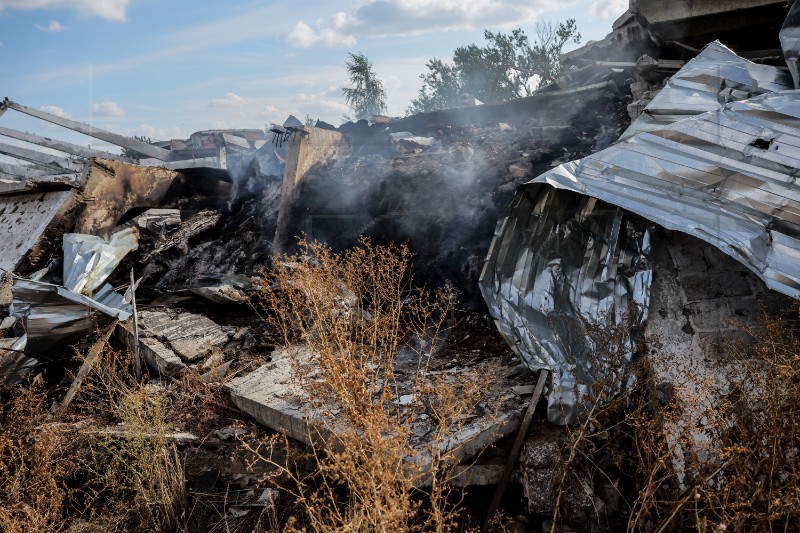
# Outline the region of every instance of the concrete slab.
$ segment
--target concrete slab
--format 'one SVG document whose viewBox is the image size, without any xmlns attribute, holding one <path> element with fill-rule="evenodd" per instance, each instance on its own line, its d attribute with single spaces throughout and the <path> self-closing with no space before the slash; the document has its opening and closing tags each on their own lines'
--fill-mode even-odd
<svg viewBox="0 0 800 533">
<path fill-rule="evenodd" d="M 80 207 L 80 202 L 75 192 L 67 190 L 40 193 L 0 196 L 0 264 L 0 270 L 27 274 L 43 267 L 53 254 L 62 255 L 62 237 L 65 232 L 70 230 Z"/>
<path fill-rule="evenodd" d="M 108 237 L 121 217 L 133 208 L 150 207 L 158 207 L 160 201 L 173 181 L 179 174 L 163 168 L 142 166 L 108 159 L 96 158 L 90 161 L 84 192 L 87 205 L 76 222 L 76 232 Z"/>
<path fill-rule="evenodd" d="M 286 239 L 292 237 L 288 233 L 288 224 L 290 211 L 295 198 L 295 190 L 306 174 L 314 165 L 334 160 L 338 155 L 342 142 L 342 133 L 313 127 L 301 126 L 296 133 L 292 133 L 288 145 L 288 153 L 284 171 L 280 205 L 278 213 L 277 226 L 273 247 L 275 251 L 281 251 L 286 243 Z"/>
<path fill-rule="evenodd" d="M 310 411 L 310 404 L 305 394 L 293 379 L 291 359 L 285 350 L 273 352 L 271 361 L 249 374 L 233 379 L 228 385 L 233 403 L 240 409 L 262 424 L 307 444 L 312 443 L 308 423 L 318 415 Z M 473 369 L 479 372 L 491 371 L 498 373 L 497 386 L 492 389 L 485 403 L 498 405 L 496 412 L 473 413 L 460 431 L 449 436 L 442 445 L 456 449 L 459 463 L 475 456 L 488 446 L 516 431 L 521 420 L 523 400 L 509 389 L 511 382 L 504 377 L 518 364 L 514 358 L 509 357 L 496 367 L 486 361 L 477 363 Z M 430 445 L 430 436 L 434 430 L 433 420 L 419 420 L 414 424 L 412 446 L 418 449 L 424 449 Z M 311 354 L 301 348 L 295 348 L 302 364 L 311 360 Z M 436 372 L 453 373 L 453 369 L 442 368 Z M 402 404 L 403 392 L 401 384 L 399 394 Z M 477 475 L 476 479 L 484 479 Z"/>
<path fill-rule="evenodd" d="M 184 372 L 188 367 L 172 350 L 156 339 L 151 337 L 140 337 L 139 341 L 140 353 L 144 361 L 152 368 L 156 370 L 162 375 L 170 377 L 174 377 Z M 134 336 L 132 323 L 130 321 L 123 323 L 118 323 L 116 327 L 115 334 L 129 349 L 133 349 Z"/>
<path fill-rule="evenodd" d="M 140 337 L 144 339 L 150 338 L 158 341 L 168 348 L 185 363 L 193 362 L 210 355 L 215 348 L 220 348 L 229 341 L 228 332 L 220 326 L 205 316 L 185 312 L 181 313 L 165 311 L 156 311 L 144 310 L 139 313 Z"/>
</svg>

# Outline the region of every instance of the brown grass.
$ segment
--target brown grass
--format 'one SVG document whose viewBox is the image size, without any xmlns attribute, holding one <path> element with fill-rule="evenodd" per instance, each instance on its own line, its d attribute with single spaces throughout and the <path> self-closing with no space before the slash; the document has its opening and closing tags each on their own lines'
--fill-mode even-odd
<svg viewBox="0 0 800 533">
<path fill-rule="evenodd" d="M 74 491 L 68 487 L 67 482 L 77 467 L 72 440 L 63 427 L 45 423 L 44 395 L 42 389 L 21 386 L 14 389 L 9 399 L 0 412 L 0 530 L 8 533 L 38 531 L 65 531 L 69 524 L 67 519 Z"/>
<path fill-rule="evenodd" d="M 627 395 L 592 405 L 569 431 L 570 436 L 562 454 L 564 468 L 557 481 L 559 498 L 570 489 L 570 479 L 588 472 L 596 479 L 618 477 L 622 471 L 635 472 L 635 491 L 621 495 L 627 506 L 627 531 L 793 531 L 800 522 L 800 425 L 796 422 L 800 413 L 800 332 L 798 320 L 762 314 L 759 326 L 747 328 L 753 339 L 725 344 L 731 364 L 721 370 L 728 385 L 726 394 L 721 394 L 709 376 L 688 376 L 673 394 L 655 388 L 646 357 L 636 363 L 632 369 L 639 378 L 633 390 Z M 553 530 L 561 526 L 558 522 L 563 504 L 556 509 Z"/>
<path fill-rule="evenodd" d="M 455 302 L 455 294 L 444 290 L 431 294 L 411 283 L 411 254 L 406 246 L 375 246 L 364 240 L 360 246 L 338 254 L 319 244 L 302 242 L 300 254 L 278 258 L 276 270 L 265 279 L 262 292 L 267 317 L 282 333 L 290 346 L 300 344 L 313 354 L 311 366 L 295 358 L 293 371 L 308 400 L 307 418 L 313 420 L 311 437 L 315 466 L 308 478 L 284 467 L 281 473 L 293 479 L 296 497 L 306 516 L 289 527 L 319 531 L 447 531 L 456 528 L 461 510 L 451 496 L 449 479 L 458 451 L 450 436 L 462 430 L 468 416 L 487 393 L 487 377 L 466 371 L 449 375 L 434 372 L 432 355 L 443 335 L 445 321 Z M 425 440 L 415 437 L 414 429 L 424 423 L 431 431 Z M 261 460 L 272 461 L 268 454 L 261 453 Z M 401 366 L 397 357 L 402 354 L 405 362 Z M 287 345 L 290 355 L 297 352 Z"/>
</svg>

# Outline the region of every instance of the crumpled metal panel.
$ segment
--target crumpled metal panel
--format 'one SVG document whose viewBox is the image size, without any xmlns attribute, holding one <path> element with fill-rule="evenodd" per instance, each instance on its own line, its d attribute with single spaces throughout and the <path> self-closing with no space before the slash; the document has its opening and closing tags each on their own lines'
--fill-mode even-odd
<svg viewBox="0 0 800 533">
<path fill-rule="evenodd" d="M 645 108 L 641 115 L 633 122 L 620 138 L 620 141 L 642 132 L 650 131 L 669 124 L 707 112 L 719 110 L 726 103 L 748 99 L 761 94 L 786 90 L 794 88 L 791 77 L 781 70 L 771 66 L 757 64 L 740 57 L 717 40 L 706 46 L 700 53 L 676 73 Z"/>
<path fill-rule="evenodd" d="M 795 88 L 800 88 L 800 3 L 794 2 L 789 12 L 779 33 L 779 38 L 783 49 L 784 57 L 792 76 Z"/>
<path fill-rule="evenodd" d="M 499 222 L 480 280 L 481 290 L 499 329 L 512 348 L 528 366 L 535 369 L 548 368 L 553 372 L 553 381 L 548 398 L 548 419 L 554 423 L 573 423 L 579 407 L 576 395 L 583 396 L 594 379 L 622 360 L 631 360 L 631 340 L 626 332 L 619 341 L 626 352 L 613 354 L 602 348 L 597 334 L 615 325 L 620 331 L 645 323 L 647 316 L 651 270 L 648 260 L 650 237 L 649 223 L 614 206 L 590 197 L 541 185 L 530 185 L 519 191 Z"/>
<path fill-rule="evenodd" d="M 28 338 L 24 335 L 16 339 L 0 339 L 0 384 L 15 385 L 23 381 L 27 375 L 37 363 L 36 359 L 29 357 L 23 352 Z"/>
<path fill-rule="evenodd" d="M 136 228 L 132 227 L 114 233 L 108 241 L 97 236 L 74 233 L 64 235 L 63 242 L 64 257 L 63 264 L 63 282 L 65 287 L 77 293 L 91 296 L 105 281 L 128 253 L 138 248 L 138 232 Z"/>
<path fill-rule="evenodd" d="M 794 298 L 800 298 L 800 185 L 796 182 L 800 172 L 800 90 L 761 95 L 751 100 L 727 104 L 721 111 L 684 120 L 650 133 L 642 133 L 581 160 L 562 165 L 534 179 L 531 183 L 542 183 L 592 196 L 640 215 L 664 227 L 693 235 L 715 246 L 746 266 L 771 288 Z"/>
<path fill-rule="evenodd" d="M 124 297 L 105 282 L 127 253 L 138 248 L 138 231 L 134 228 L 128 228 L 114 234 L 109 241 L 94 236 L 79 234 L 68 234 L 64 236 L 64 266 L 63 270 L 64 286 L 32 280 L 16 279 L 12 287 L 13 300 L 11 314 L 21 320 L 25 331 L 24 350 L 30 353 L 41 353 L 55 346 L 78 339 L 96 327 L 107 324 L 116 319 L 123 321 L 129 318 L 133 308 L 124 301 Z"/>
<path fill-rule="evenodd" d="M 532 369 L 549 368 L 555 373 L 548 399 L 548 418 L 555 423 L 569 423 L 581 406 L 574 402 L 592 382 L 584 345 L 591 345 L 586 325 L 610 325 L 616 321 L 598 318 L 612 309 L 596 285 L 611 278 L 587 276 L 577 265 L 577 248 L 556 215 L 565 207 L 543 201 L 556 189 L 576 193 L 585 199 L 595 199 L 672 230 L 690 234 L 712 244 L 749 268 L 771 288 L 800 300 L 800 137 L 800 91 L 792 90 L 788 76 L 771 67 L 755 65 L 740 58 L 718 43 L 712 43 L 694 60 L 686 65 L 615 145 L 583 159 L 558 166 L 520 188 L 511 206 L 499 221 L 479 285 L 498 327 L 516 352 Z M 637 297 L 627 300 L 647 309 L 651 274 L 644 266 L 615 283 Z M 584 268 L 593 264 L 592 245 L 600 241 L 614 249 L 617 237 L 608 222 L 595 226 L 595 233 L 585 241 Z M 646 260 L 649 232 L 642 234 L 637 261 Z M 572 268 L 563 269 L 564 260 L 572 262 Z M 559 299 L 566 314 L 553 303 Z M 642 312 L 634 323 L 647 318 Z"/>
<path fill-rule="evenodd" d="M 76 293 L 58 285 L 42 282 L 19 279 L 14 281 L 13 290 L 14 317 L 22 318 L 27 337 L 26 352 L 40 353 L 60 344 L 76 340 L 94 329 L 108 324 L 114 319 L 125 320 L 130 317 L 132 309 L 123 303 L 121 308 L 111 307 L 92 298 Z M 105 298 L 110 303 L 116 303 L 112 298 Z M 118 295 L 120 302 L 122 297 Z"/>
</svg>

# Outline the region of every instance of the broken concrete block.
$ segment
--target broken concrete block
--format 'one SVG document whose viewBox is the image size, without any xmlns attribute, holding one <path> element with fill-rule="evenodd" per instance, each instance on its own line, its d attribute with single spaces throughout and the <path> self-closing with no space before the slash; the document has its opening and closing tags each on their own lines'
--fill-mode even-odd
<svg viewBox="0 0 800 533">
<path fill-rule="evenodd" d="M 140 354 L 147 364 L 161 374 L 170 377 L 174 377 L 184 372 L 187 368 L 186 364 L 171 350 L 155 338 L 149 337 L 142 337 L 140 334 L 139 343 Z M 133 349 L 134 333 L 131 321 L 124 323 L 118 323 L 116 329 L 116 335 L 129 349 Z"/>
<path fill-rule="evenodd" d="M 520 461 L 523 490 L 528 503 L 528 512 L 543 515 L 550 515 L 554 513 L 558 490 L 563 490 L 562 499 L 562 520 L 569 524 L 581 524 L 594 513 L 594 488 L 591 478 L 583 472 L 575 471 L 568 477 L 566 486 L 559 487 L 564 466 L 563 449 L 567 442 L 568 430 L 540 422 L 532 425 L 529 436 L 525 442 Z"/>
<path fill-rule="evenodd" d="M 233 403 L 240 409 L 262 424 L 306 444 L 312 443 L 312 432 L 309 427 L 309 421 L 320 415 L 311 411 L 311 403 L 292 375 L 292 362 L 288 353 L 284 350 L 274 352 L 271 362 L 246 375 L 233 379 L 228 385 Z M 475 456 L 487 447 L 516 431 L 521 421 L 522 401 L 508 389 L 508 382 L 501 375 L 516 364 L 510 357 L 507 366 L 499 366 L 493 371 L 498 372 L 497 387 L 493 388 L 488 395 L 487 404 L 495 403 L 498 407 L 495 413 L 487 412 L 471 415 L 460 430 L 449 435 L 439 445 L 456 450 L 456 458 L 460 463 Z M 419 418 L 415 423 L 411 447 L 423 451 L 420 464 L 427 464 L 425 452 L 430 446 L 435 424 L 432 420 Z M 312 364 L 312 354 L 304 348 L 294 347 L 300 365 Z M 398 384 L 398 394 L 402 393 L 407 384 Z M 455 368 L 440 371 L 444 373 L 452 373 Z M 337 422 L 328 422 L 326 426 L 335 426 Z M 329 412 L 337 412 L 336 407 L 331 407 Z M 475 371 L 490 371 L 491 366 L 487 368 Z"/>
<path fill-rule="evenodd" d="M 342 134 L 338 132 L 311 127 L 303 127 L 298 131 L 292 134 L 288 147 L 288 154 L 284 171 L 280 205 L 278 213 L 277 227 L 273 246 L 275 251 L 280 251 L 288 237 L 288 227 L 290 211 L 292 207 L 295 189 L 308 171 L 316 164 L 333 160 L 338 154 L 342 141 Z"/>
<path fill-rule="evenodd" d="M 30 273 L 44 266 L 54 253 L 60 253 L 62 235 L 71 228 L 80 207 L 80 202 L 74 191 L 53 191 L 55 192 L 0 196 L 0 270 L 11 272 Z"/>
<path fill-rule="evenodd" d="M 280 432 L 298 441 L 310 444 L 311 440 L 303 409 L 305 394 L 292 380 L 291 362 L 285 350 L 273 354 L 271 362 L 246 375 L 232 379 L 228 386 L 233 404 L 265 426 Z"/>
<path fill-rule="evenodd" d="M 211 320 L 204 316 L 190 313 L 173 313 L 162 311 L 152 311 L 146 310 L 139 313 L 140 338 L 155 338 L 169 348 L 184 362 L 192 362 L 211 354 L 213 348 L 221 348 L 229 339 L 227 331 Z"/>
</svg>

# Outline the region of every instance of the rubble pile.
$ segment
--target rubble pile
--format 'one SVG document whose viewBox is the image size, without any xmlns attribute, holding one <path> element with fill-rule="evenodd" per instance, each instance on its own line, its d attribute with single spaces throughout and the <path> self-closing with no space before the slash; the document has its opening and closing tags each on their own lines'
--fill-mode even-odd
<svg viewBox="0 0 800 533">
<path fill-rule="evenodd" d="M 154 387 L 173 385 L 190 374 L 205 383 L 224 383 L 225 401 L 213 419 L 217 426 L 180 427 L 181 443 L 196 448 L 194 466 L 202 465 L 208 441 L 234 452 L 232 420 L 254 421 L 310 445 L 304 400 L 293 382 L 291 363 L 279 337 L 254 310 L 260 281 L 276 254 L 294 252 L 300 235 L 344 251 L 365 237 L 377 244 L 406 242 L 415 255 L 415 280 L 430 287 L 457 288 L 468 312 L 434 356 L 438 373 L 499 363 L 492 398 L 504 407 L 498 417 L 475 412 L 458 441 L 465 465 L 478 458 L 480 468 L 462 478 L 463 485 L 504 485 L 512 474 L 487 448 L 506 453 L 521 424 L 535 423 L 512 475 L 524 488 L 526 514 L 546 523 L 556 499 L 553 485 L 566 432 L 558 426 L 574 424 L 597 395 L 597 382 L 614 397 L 635 382 L 622 370 L 631 360 L 648 357 L 658 385 L 673 388 L 687 373 L 717 381 L 732 365 L 721 346 L 740 331 L 734 320 L 753 326 L 758 305 L 776 309 L 793 304 L 800 294 L 800 200 L 795 182 L 798 170 L 797 20 L 800 4 L 772 1 L 658 3 L 639 0 L 617 21 L 608 37 L 565 55 L 566 74 L 530 97 L 405 117 L 306 127 L 293 117 L 269 130 L 199 131 L 186 140 L 147 144 L 4 100 L 2 106 L 140 152 L 139 161 L 2 128 L 0 134 L 72 154 L 70 160 L 0 143 L 1 153 L 33 164 L 0 165 L 0 387 L 8 389 L 26 379 L 42 380 L 58 404 L 74 363 L 71 346 L 85 353 L 108 327 L 114 345 L 137 353 Z M 622 486 L 634 475 L 621 468 L 600 483 L 587 476 L 569 487 L 567 524 L 588 531 L 600 515 L 627 512 L 608 486 Z M 549 372 L 546 407 L 533 405 L 526 423 L 524 399 L 540 371 Z M 215 487 L 222 467 L 228 484 L 244 466 L 193 468 L 195 486 Z M 621 330 L 617 352 L 598 357 L 599 331 Z M 672 466 L 685 470 L 695 449 L 684 448 Z M 611 385 L 602 380 L 611 372 L 619 377 Z M 418 427 L 420 447 L 428 430 Z"/>
</svg>

